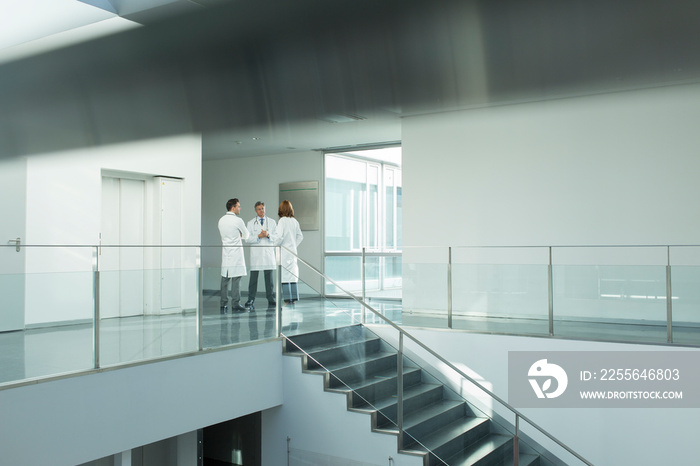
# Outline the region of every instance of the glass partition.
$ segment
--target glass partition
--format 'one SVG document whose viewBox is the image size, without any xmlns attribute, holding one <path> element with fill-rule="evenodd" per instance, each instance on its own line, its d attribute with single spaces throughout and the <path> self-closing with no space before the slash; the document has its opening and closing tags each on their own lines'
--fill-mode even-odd
<svg viewBox="0 0 700 466">
<path fill-rule="evenodd" d="M 403 282 L 402 311 L 401 320 L 394 322 L 411 326 L 433 328 L 446 328 L 448 324 L 448 260 L 449 248 L 436 247 L 434 248 L 405 248 L 403 252 L 402 263 Z"/>
<path fill-rule="evenodd" d="M 197 312 L 199 307 L 199 248 L 178 246 L 100 246 L 98 252 L 99 286 L 100 290 L 99 313 L 100 317 L 99 352 L 101 367 L 157 358 L 195 351 L 199 349 Z"/>
<path fill-rule="evenodd" d="M 243 250 L 246 266 L 246 275 L 240 277 L 239 284 L 240 306 L 246 307 L 246 303 L 252 298 L 254 303 L 242 312 L 231 308 L 234 304 L 232 292 L 226 308 L 222 310 L 221 289 L 222 284 L 221 267 L 221 246 L 211 246 L 203 247 L 202 284 L 202 344 L 204 349 L 246 343 L 262 339 L 277 337 L 275 296 L 277 270 L 271 270 L 271 275 L 273 302 L 268 302 L 266 286 L 265 271 L 257 271 L 257 285 L 254 289 L 254 297 L 250 293 L 250 282 L 252 270 L 250 268 L 250 248 L 269 246 L 243 245 Z M 234 284 L 228 283 L 230 290 Z"/>
<path fill-rule="evenodd" d="M 325 257 L 325 267 L 324 272 L 327 277 L 324 294 L 340 296 L 345 295 L 341 289 L 361 297 L 364 289 L 365 297 L 375 299 L 402 299 L 402 257 L 400 253 L 388 253 L 366 252 L 364 256 L 364 278 L 362 273 L 363 269 L 363 253 L 327 253 Z M 337 283 L 340 287 L 333 284 Z"/>
<path fill-rule="evenodd" d="M 686 344 L 695 346 L 700 345 L 700 246 L 678 246 L 669 248 L 669 256 L 672 297 L 672 338 L 674 343 Z"/>
<path fill-rule="evenodd" d="M 553 286 L 554 334 L 558 336 L 606 340 L 662 343 L 667 341 L 666 322 L 667 318 L 666 277 L 667 251 L 665 247 L 571 247 L 567 248 L 552 248 L 553 269 L 552 274 Z"/>
<path fill-rule="evenodd" d="M 19 250 L 14 246 L 0 246 L 0 294 L 2 298 L 0 309 L 0 383 L 44 377 L 94 368 L 93 342 L 94 326 L 94 294 L 93 251 L 90 247 L 70 246 L 42 247 L 20 245 Z"/>
<path fill-rule="evenodd" d="M 325 295 L 342 295 L 343 293 L 340 289 L 334 282 L 347 291 L 360 296 L 362 292 L 362 258 L 360 254 L 349 254 L 347 255 L 326 255 L 325 260 L 325 275 L 333 281 L 326 280 L 325 285 Z"/>
<path fill-rule="evenodd" d="M 491 332 L 543 335 L 549 333 L 548 314 L 548 248 L 453 248 L 451 269 L 452 287 L 452 328 Z"/>
</svg>

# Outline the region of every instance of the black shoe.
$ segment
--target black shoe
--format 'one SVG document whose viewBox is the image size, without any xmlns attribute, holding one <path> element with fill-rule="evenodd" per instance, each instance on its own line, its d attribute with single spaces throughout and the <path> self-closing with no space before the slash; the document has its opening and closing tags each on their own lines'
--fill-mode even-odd
<svg viewBox="0 0 700 466">
<path fill-rule="evenodd" d="M 276 305 L 276 301 L 274 299 L 270 299 L 269 301 L 268 299 L 268 305 L 270 306 L 274 306 Z"/>
<path fill-rule="evenodd" d="M 252 307 L 254 302 L 254 299 L 250 299 L 245 303 L 245 307 L 248 308 Z"/>
<path fill-rule="evenodd" d="M 220 313 L 221 315 L 225 315 L 227 312 L 227 307 L 221 307 L 220 309 Z"/>
<path fill-rule="evenodd" d="M 246 310 L 246 308 L 240 305 L 235 305 L 237 306 L 232 306 L 232 312 L 238 313 L 247 311 Z"/>
</svg>

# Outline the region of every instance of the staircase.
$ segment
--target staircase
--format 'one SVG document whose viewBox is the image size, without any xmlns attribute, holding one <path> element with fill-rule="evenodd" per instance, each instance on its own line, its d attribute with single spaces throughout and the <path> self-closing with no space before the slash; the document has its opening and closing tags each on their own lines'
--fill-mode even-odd
<svg viewBox="0 0 700 466">
<path fill-rule="evenodd" d="M 422 456 L 424 466 L 448 465 L 453 466 L 472 465 L 489 466 L 514 465 L 514 437 L 484 415 L 474 409 L 458 395 L 404 357 L 403 362 L 404 411 L 403 424 L 404 432 L 400 436 L 397 424 L 398 403 L 397 398 L 397 351 L 362 325 L 355 325 L 284 338 L 284 354 L 300 356 L 304 373 L 323 374 L 324 390 L 346 394 L 348 410 L 370 414 L 372 431 L 397 435 L 399 453 Z M 540 458 L 537 454 L 524 453 L 521 445 L 518 466 L 540 466 Z"/>
</svg>

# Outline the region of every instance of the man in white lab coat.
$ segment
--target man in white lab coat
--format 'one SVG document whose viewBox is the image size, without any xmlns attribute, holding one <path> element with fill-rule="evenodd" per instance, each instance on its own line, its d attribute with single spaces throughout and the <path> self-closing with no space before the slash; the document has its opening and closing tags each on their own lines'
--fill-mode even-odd
<svg viewBox="0 0 700 466">
<path fill-rule="evenodd" d="M 230 308 L 231 312 L 242 312 L 246 309 L 240 305 L 240 277 L 246 275 L 246 268 L 242 242 L 248 239 L 249 233 L 243 221 L 239 216 L 241 208 L 239 200 L 235 198 L 229 200 L 226 205 L 227 211 L 225 215 L 219 219 L 218 226 L 222 240 L 221 295 L 220 308 L 221 314 L 226 314 L 229 298 L 229 284 L 231 284 L 231 291 L 230 296 L 231 304 Z"/>
<path fill-rule="evenodd" d="M 250 220 L 247 225 L 250 235 L 247 241 L 249 244 L 261 246 L 250 248 L 250 273 L 248 293 L 248 299 L 244 306 L 252 308 L 256 297 L 259 271 L 264 271 L 265 288 L 268 305 L 275 305 L 275 294 L 272 271 L 276 268 L 276 264 L 274 246 L 269 236 L 274 233 L 276 225 L 275 221 L 265 215 L 265 204 L 259 200 L 255 205 L 255 209 L 257 216 Z"/>
</svg>

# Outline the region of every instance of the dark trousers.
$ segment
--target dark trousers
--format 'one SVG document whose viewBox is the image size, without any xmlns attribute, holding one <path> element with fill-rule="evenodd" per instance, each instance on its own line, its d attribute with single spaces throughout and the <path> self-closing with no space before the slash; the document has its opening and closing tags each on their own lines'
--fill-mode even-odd
<svg viewBox="0 0 700 466">
<path fill-rule="evenodd" d="M 231 307 L 228 309 L 231 310 L 240 304 L 240 283 L 241 277 L 225 277 L 221 276 L 221 296 L 220 307 L 222 314 L 227 306 L 229 299 L 229 283 L 231 283 L 231 294 L 230 292 Z"/>
<path fill-rule="evenodd" d="M 273 284 L 272 270 L 264 270 L 264 275 L 266 295 L 268 302 L 274 301 L 275 297 L 275 292 Z M 254 301 L 257 293 L 259 271 L 255 270 L 250 271 L 248 294 L 248 301 Z"/>
</svg>

